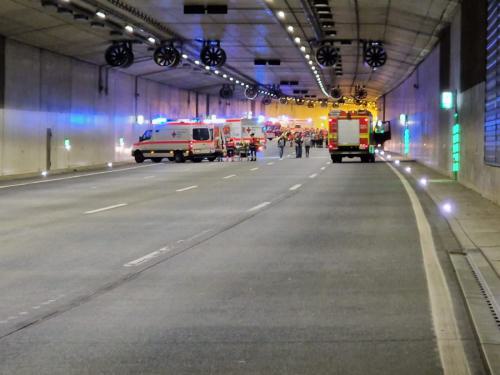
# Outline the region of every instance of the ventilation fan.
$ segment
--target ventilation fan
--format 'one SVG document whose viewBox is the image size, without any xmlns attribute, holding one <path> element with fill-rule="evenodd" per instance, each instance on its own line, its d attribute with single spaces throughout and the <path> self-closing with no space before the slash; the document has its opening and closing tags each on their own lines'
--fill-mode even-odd
<svg viewBox="0 0 500 375">
<path fill-rule="evenodd" d="M 105 53 L 105 59 L 108 64 L 113 67 L 119 67 L 126 68 L 132 65 L 134 61 L 134 56 L 130 42 L 117 42 L 108 47 Z"/>
<path fill-rule="evenodd" d="M 267 96 L 262 99 L 262 104 L 266 106 L 271 104 L 272 102 L 272 101 L 271 97 Z"/>
<path fill-rule="evenodd" d="M 160 66 L 169 67 L 174 67 L 178 65 L 181 57 L 179 52 L 176 48 L 171 45 L 162 45 L 155 50 L 153 56 L 155 63 Z"/>
<path fill-rule="evenodd" d="M 338 99 L 342 98 L 343 94 L 342 90 L 341 90 L 340 86 L 336 86 L 338 87 L 333 88 L 331 92 L 331 95 L 333 99 Z"/>
<path fill-rule="evenodd" d="M 225 64 L 227 56 L 224 50 L 220 46 L 220 41 L 213 42 L 207 41 L 202 49 L 200 53 L 200 58 L 203 63 L 204 64 L 211 67 L 220 67 Z"/>
<path fill-rule="evenodd" d="M 219 92 L 220 98 L 223 99 L 229 99 L 233 97 L 233 93 L 234 93 L 233 89 L 230 85 L 224 84 L 221 88 Z"/>
<path fill-rule="evenodd" d="M 255 86 L 251 86 L 247 88 L 246 88 L 244 92 L 245 97 L 250 100 L 253 100 L 257 98 L 258 94 L 258 88 Z"/>
<path fill-rule="evenodd" d="M 337 62 L 339 58 L 338 51 L 337 53 L 337 48 L 332 46 L 326 45 L 322 45 L 316 52 L 316 59 L 318 63 L 319 64 L 324 67 L 330 67 L 334 66 Z"/>
<path fill-rule="evenodd" d="M 370 42 L 365 44 L 364 49 L 364 59 L 366 64 L 371 68 L 376 69 L 382 66 L 386 63 L 387 58 L 387 54 L 381 43 L 377 42 Z"/>
</svg>

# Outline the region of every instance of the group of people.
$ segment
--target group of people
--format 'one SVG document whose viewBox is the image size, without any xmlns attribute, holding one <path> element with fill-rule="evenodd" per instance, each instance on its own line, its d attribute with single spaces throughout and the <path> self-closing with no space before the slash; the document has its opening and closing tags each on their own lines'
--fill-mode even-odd
<svg viewBox="0 0 500 375">
<path fill-rule="evenodd" d="M 242 155 L 246 155 L 250 161 L 257 161 L 257 150 L 259 149 L 260 143 L 259 139 L 255 137 L 255 133 L 251 133 L 249 143 L 242 143 L 239 149 L 240 157 L 240 161 Z M 226 152 L 226 160 L 229 161 L 229 160 L 234 161 L 236 156 L 237 146 L 235 141 L 232 137 L 230 138 L 226 138 L 225 144 Z"/>
<path fill-rule="evenodd" d="M 279 138 L 277 143 L 279 150 L 279 155 L 281 160 L 283 157 L 284 149 L 288 140 L 291 148 L 294 143 L 295 147 L 296 158 L 302 158 L 303 146 L 305 149 L 305 155 L 307 159 L 310 154 L 310 148 L 314 146 L 313 139 L 313 135 L 309 132 L 305 132 L 303 135 L 300 131 L 291 136 L 290 138 L 290 134 L 282 134 Z"/>
</svg>

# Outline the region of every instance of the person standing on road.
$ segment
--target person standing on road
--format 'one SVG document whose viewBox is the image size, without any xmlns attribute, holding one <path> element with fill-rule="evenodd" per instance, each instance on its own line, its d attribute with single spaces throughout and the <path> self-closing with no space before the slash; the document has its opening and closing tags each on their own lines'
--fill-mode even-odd
<svg viewBox="0 0 500 375">
<path fill-rule="evenodd" d="M 250 155 L 250 161 L 256 161 L 257 155 L 256 157 L 259 142 L 258 141 L 253 132 L 249 135 L 251 136 L 249 147 Z"/>
<path fill-rule="evenodd" d="M 296 158 L 301 158 L 302 156 L 302 145 L 303 141 L 302 137 L 300 133 L 297 133 L 295 137 L 295 141 L 296 147 L 295 145 L 296 151 Z"/>
<path fill-rule="evenodd" d="M 311 137 L 309 133 L 307 133 L 304 138 L 304 143 L 306 158 L 310 157 L 309 156 L 310 150 L 312 143 L 312 141 Z"/>
<path fill-rule="evenodd" d="M 232 162 L 234 162 L 235 148 L 236 146 L 233 138 L 229 138 L 226 142 L 227 161 L 229 161 L 230 158 Z"/>
<path fill-rule="evenodd" d="M 284 148 L 286 145 L 286 141 L 284 136 L 282 136 L 278 139 L 277 146 L 278 144 L 280 159 L 282 159 L 283 158 Z"/>
</svg>

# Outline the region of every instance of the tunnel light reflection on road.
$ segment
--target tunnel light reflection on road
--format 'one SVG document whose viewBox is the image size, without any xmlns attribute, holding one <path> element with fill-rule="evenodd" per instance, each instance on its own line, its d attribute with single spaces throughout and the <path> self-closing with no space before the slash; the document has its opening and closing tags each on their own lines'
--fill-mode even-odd
<svg viewBox="0 0 500 375">
<path fill-rule="evenodd" d="M 388 154 L 387 157 L 388 159 L 392 159 L 392 155 L 390 154 Z"/>
<path fill-rule="evenodd" d="M 448 214 L 453 212 L 453 207 L 451 203 L 450 202 L 446 202 L 442 204 L 441 207 L 442 212 Z"/>
<path fill-rule="evenodd" d="M 411 173 L 411 167 L 406 167 L 405 170 L 407 173 Z"/>
<path fill-rule="evenodd" d="M 400 164 L 400 160 L 395 160 L 395 164 L 399 166 Z"/>
<path fill-rule="evenodd" d="M 382 149 L 380 152 L 380 155 L 384 155 L 385 153 Z"/>
<path fill-rule="evenodd" d="M 113 163 L 112 162 L 108 162 L 107 165 L 109 168 L 113 167 Z"/>
<path fill-rule="evenodd" d="M 46 171 L 42 171 L 41 174 L 44 178 L 45 177 L 48 175 L 48 172 Z"/>
<path fill-rule="evenodd" d="M 426 177 L 422 177 L 419 181 L 419 184 L 424 187 L 426 187 L 428 185 L 428 181 Z"/>
</svg>

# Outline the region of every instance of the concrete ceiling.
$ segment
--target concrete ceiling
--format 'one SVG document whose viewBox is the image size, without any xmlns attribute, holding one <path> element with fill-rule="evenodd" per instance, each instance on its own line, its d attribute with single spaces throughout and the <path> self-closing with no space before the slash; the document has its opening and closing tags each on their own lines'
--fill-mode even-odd
<svg viewBox="0 0 500 375">
<path fill-rule="evenodd" d="M 278 84 L 282 81 L 299 81 L 298 87 L 281 86 L 284 93 L 291 95 L 294 89 L 308 90 L 308 94 L 323 97 L 305 57 L 292 38 L 299 35 L 309 54 L 314 55 L 318 37 L 313 24 L 319 20 L 306 11 L 308 6 L 312 9 L 313 0 L 223 0 L 219 1 L 175 0 L 70 0 L 71 4 L 85 8 L 93 13 L 98 9 L 105 9 L 117 25 L 132 24 L 144 36 L 153 35 L 159 39 L 182 39 L 184 51 L 195 60 L 203 39 L 219 39 L 227 54 L 227 62 L 222 70 L 249 83 Z M 349 94 L 355 84 L 366 84 L 371 100 L 388 91 L 404 79 L 429 52 L 438 40 L 439 33 L 450 21 L 458 5 L 458 0 L 329 0 L 338 39 L 354 40 L 352 44 L 339 46 L 342 59 L 342 76 L 336 76 L 333 69 L 320 69 L 325 86 L 341 86 L 345 94 Z M 90 27 L 90 20 L 75 20 L 72 14 L 60 13 L 53 7 L 42 7 L 40 0 L 1 0 L 0 13 L 0 34 L 12 39 L 100 65 L 105 65 L 104 52 L 112 40 L 126 36 L 111 35 L 109 27 Z M 193 64 L 182 64 L 173 70 L 160 67 L 151 61 L 152 50 L 147 43 L 133 45 L 136 61 L 126 72 L 182 88 L 211 92 L 217 92 L 224 80 L 214 74 L 210 75 Z M 388 57 L 386 65 L 376 71 L 369 69 L 363 62 L 360 39 L 383 41 Z M 188 4 L 227 4 L 229 10 L 227 15 L 185 15 L 183 11 L 184 1 Z M 281 66 L 254 66 L 254 58 L 281 59 Z M 284 21 L 275 16 L 279 9 L 286 13 Z M 288 25 L 295 27 L 293 36 L 285 30 Z M 69 2 L 60 0 L 62 6 Z"/>
</svg>

